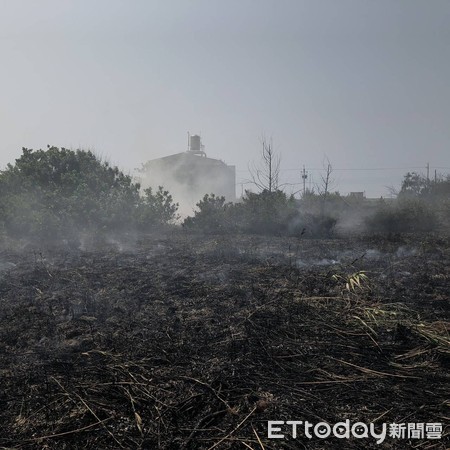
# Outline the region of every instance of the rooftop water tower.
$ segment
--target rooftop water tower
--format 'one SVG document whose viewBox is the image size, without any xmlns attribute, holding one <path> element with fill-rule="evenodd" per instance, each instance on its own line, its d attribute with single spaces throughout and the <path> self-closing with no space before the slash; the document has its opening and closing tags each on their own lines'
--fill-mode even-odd
<svg viewBox="0 0 450 450">
<path fill-rule="evenodd" d="M 199 135 L 191 135 L 188 131 L 188 151 L 189 153 L 206 157 L 206 153 L 204 152 L 204 148 L 205 148 L 201 141 L 201 136 Z"/>
</svg>

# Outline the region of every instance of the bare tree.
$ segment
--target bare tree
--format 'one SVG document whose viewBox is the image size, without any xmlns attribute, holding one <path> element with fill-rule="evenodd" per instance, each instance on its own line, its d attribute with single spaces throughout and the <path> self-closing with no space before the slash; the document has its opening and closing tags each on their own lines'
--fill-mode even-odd
<svg viewBox="0 0 450 450">
<path fill-rule="evenodd" d="M 400 190 L 400 189 L 393 186 L 394 185 L 391 185 L 387 186 L 383 186 L 387 189 L 389 198 L 394 198 L 398 197 Z"/>
<path fill-rule="evenodd" d="M 327 210 L 327 206 L 330 192 L 334 187 L 335 181 L 332 176 L 333 172 L 333 168 L 331 163 L 327 156 L 325 156 L 323 161 L 323 165 L 324 173 L 320 173 L 320 182 L 316 186 L 318 194 L 321 199 L 320 203 L 320 207 L 321 215 L 323 216 Z"/>
<path fill-rule="evenodd" d="M 261 161 L 257 164 L 253 164 L 251 168 L 249 165 L 249 170 L 251 178 L 251 183 L 255 185 L 259 190 L 264 191 L 273 192 L 278 190 L 280 186 L 279 182 L 280 170 L 280 165 L 281 159 L 274 149 L 272 138 L 268 141 L 265 137 L 262 137 L 261 142 L 262 146 L 261 157 Z"/>
<path fill-rule="evenodd" d="M 328 196 L 331 190 L 334 186 L 335 182 L 334 178 L 332 178 L 333 168 L 331 163 L 329 159 L 325 156 L 323 163 L 323 167 L 325 173 L 320 175 L 321 181 L 317 186 L 317 190 L 319 195 L 326 199 Z"/>
</svg>

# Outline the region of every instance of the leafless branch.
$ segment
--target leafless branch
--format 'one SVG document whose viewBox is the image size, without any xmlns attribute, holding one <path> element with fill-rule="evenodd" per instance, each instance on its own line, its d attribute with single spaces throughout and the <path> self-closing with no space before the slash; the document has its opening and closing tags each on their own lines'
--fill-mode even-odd
<svg viewBox="0 0 450 450">
<path fill-rule="evenodd" d="M 317 190 L 320 195 L 326 198 L 330 192 L 333 186 L 335 181 L 332 177 L 333 169 L 332 165 L 328 157 L 325 156 L 323 162 L 324 173 L 320 175 L 321 181 L 320 185 L 317 186 Z"/>
<path fill-rule="evenodd" d="M 251 182 L 261 191 L 266 190 L 270 192 L 274 192 L 280 188 L 279 177 L 280 179 L 280 165 L 281 159 L 274 149 L 272 139 L 268 140 L 263 136 L 261 140 L 262 147 L 261 156 L 261 161 L 257 164 L 253 163 L 251 167 L 249 164 L 249 170 L 251 178 Z"/>
</svg>

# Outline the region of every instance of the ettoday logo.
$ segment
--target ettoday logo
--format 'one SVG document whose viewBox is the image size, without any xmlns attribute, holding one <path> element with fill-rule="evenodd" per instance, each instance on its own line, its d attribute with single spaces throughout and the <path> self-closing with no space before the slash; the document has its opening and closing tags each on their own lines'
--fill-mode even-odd
<svg viewBox="0 0 450 450">
<path fill-rule="evenodd" d="M 284 439 L 289 435 L 295 439 L 299 436 L 304 436 L 309 439 L 317 438 L 324 439 L 331 437 L 339 439 L 348 439 L 352 438 L 361 439 L 366 439 L 370 438 L 375 439 L 377 444 L 383 443 L 387 436 L 396 439 L 440 439 L 442 432 L 442 423 L 403 423 L 399 424 L 393 423 L 389 424 L 383 423 L 376 425 L 373 423 L 368 424 L 361 422 L 351 423 L 348 419 L 332 425 L 325 422 L 319 422 L 315 424 L 308 421 L 268 421 L 268 428 L 267 435 L 269 439 Z"/>
</svg>

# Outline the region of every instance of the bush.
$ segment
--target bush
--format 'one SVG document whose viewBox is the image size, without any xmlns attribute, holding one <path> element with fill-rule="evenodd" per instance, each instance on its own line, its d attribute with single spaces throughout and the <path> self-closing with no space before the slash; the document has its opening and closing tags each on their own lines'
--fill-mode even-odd
<svg viewBox="0 0 450 450">
<path fill-rule="evenodd" d="M 197 205 L 198 211 L 194 212 L 194 217 L 189 217 L 183 222 L 185 227 L 209 233 L 224 233 L 239 232 L 255 234 L 286 234 L 289 229 L 289 223 L 297 213 L 294 198 L 289 198 L 281 191 L 270 192 L 266 190 L 259 194 L 247 192 L 243 202 L 239 204 L 226 203 L 224 197 L 217 197 L 213 194 L 205 195 Z"/>
<path fill-rule="evenodd" d="M 303 233 L 304 231 L 306 237 L 312 237 L 316 238 L 327 237 L 332 237 L 337 223 L 337 219 L 333 216 L 322 214 L 310 214 L 306 213 L 301 215 L 299 223 L 297 225 L 297 230 L 296 234 L 298 234 L 298 230 L 301 228 Z"/>
<path fill-rule="evenodd" d="M 426 232 L 436 230 L 438 221 L 435 211 L 424 201 L 420 199 L 408 199 L 406 200 L 399 200 L 395 205 L 389 205 L 383 202 L 379 206 L 373 215 L 366 218 L 366 225 L 369 231 L 376 232 Z"/>
<path fill-rule="evenodd" d="M 138 225 L 143 229 L 158 223 L 166 223 L 174 219 L 177 207 L 167 191 L 160 190 L 154 195 L 151 190 L 146 190 L 143 199 L 140 195 L 140 185 L 133 182 L 130 176 L 102 161 L 90 151 L 74 151 L 61 148 L 52 147 L 47 150 L 34 150 L 24 148 L 22 156 L 0 173 L 0 208 L 4 230 L 12 237 L 23 237 L 45 239 L 75 238 L 82 233 L 89 232 L 95 233 L 125 231 Z"/>
<path fill-rule="evenodd" d="M 252 193 L 247 191 L 242 204 L 238 205 L 240 221 L 240 227 L 244 232 L 258 234 L 281 235 L 287 234 L 291 231 L 290 225 L 294 219 L 298 214 L 298 210 L 295 203 L 293 196 L 289 197 L 283 192 L 279 190 L 273 191 L 263 190 L 260 194 Z"/>
<path fill-rule="evenodd" d="M 226 203 L 225 197 L 221 196 L 218 197 L 213 194 L 206 194 L 196 205 L 199 210 L 194 212 L 194 217 L 188 217 L 183 221 L 183 226 L 190 229 L 195 229 L 207 233 L 226 233 L 236 231 L 236 228 L 231 219 L 233 215 L 231 210 L 235 207 L 230 203 Z"/>
<path fill-rule="evenodd" d="M 167 190 L 164 190 L 162 186 L 159 186 L 158 190 L 153 194 L 152 188 L 144 189 L 144 195 L 140 200 L 138 207 L 135 213 L 135 217 L 137 225 L 140 230 L 148 229 L 149 226 L 156 226 L 160 227 L 165 225 L 172 224 L 180 218 L 177 212 L 179 204 L 173 202 L 173 198 Z"/>
</svg>

